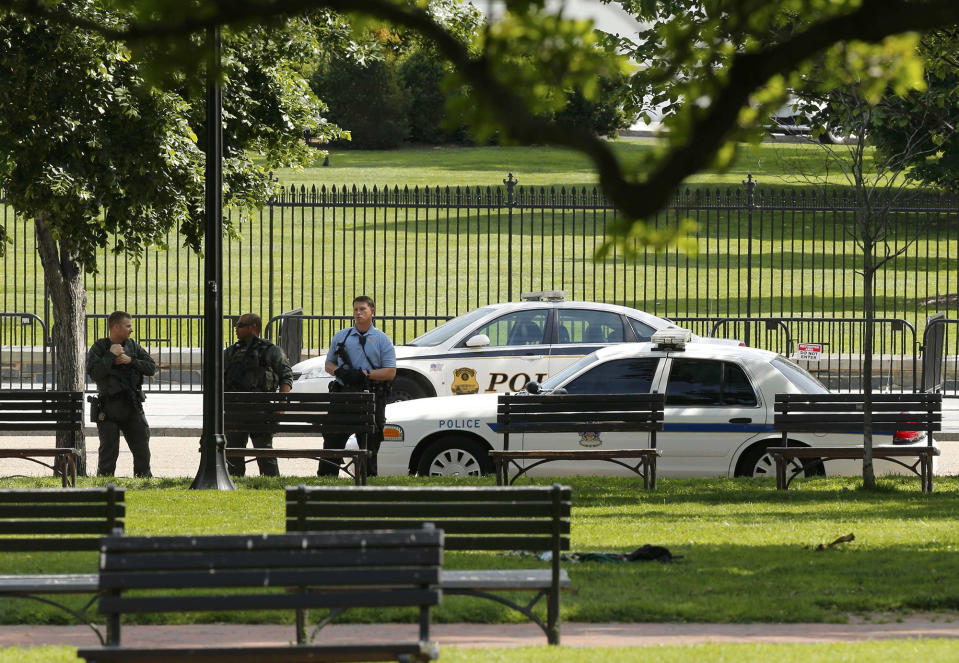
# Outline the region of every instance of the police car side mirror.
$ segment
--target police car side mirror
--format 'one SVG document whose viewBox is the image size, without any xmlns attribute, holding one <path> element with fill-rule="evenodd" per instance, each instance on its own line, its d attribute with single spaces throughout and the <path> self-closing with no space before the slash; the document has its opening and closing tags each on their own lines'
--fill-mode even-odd
<svg viewBox="0 0 959 663">
<path fill-rule="evenodd" d="M 466 343 L 466 347 L 484 347 L 490 345 L 490 341 L 489 337 L 485 334 L 477 334 L 468 339 Z"/>
<path fill-rule="evenodd" d="M 525 389 L 527 393 L 535 395 L 540 393 L 541 389 L 540 390 L 540 385 L 537 381 L 531 380 L 526 384 Z"/>
</svg>

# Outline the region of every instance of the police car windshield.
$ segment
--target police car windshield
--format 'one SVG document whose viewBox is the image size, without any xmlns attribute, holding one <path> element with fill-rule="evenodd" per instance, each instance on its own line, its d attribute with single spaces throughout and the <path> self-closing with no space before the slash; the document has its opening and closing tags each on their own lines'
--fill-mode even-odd
<svg viewBox="0 0 959 663">
<path fill-rule="evenodd" d="M 789 360 L 781 356 L 772 360 L 772 364 L 795 386 L 799 389 L 801 393 L 829 393 L 827 388 L 805 369 Z"/>
<path fill-rule="evenodd" d="M 559 373 L 546 380 L 541 386 L 542 389 L 553 389 L 559 386 L 563 383 L 570 377 L 586 367 L 597 361 L 595 353 L 583 357 Z"/>
<path fill-rule="evenodd" d="M 480 318 L 484 317 L 494 310 L 492 307 L 483 307 L 474 310 L 448 321 L 441 325 L 408 342 L 407 345 L 425 347 L 436 346 L 446 341 Z"/>
</svg>

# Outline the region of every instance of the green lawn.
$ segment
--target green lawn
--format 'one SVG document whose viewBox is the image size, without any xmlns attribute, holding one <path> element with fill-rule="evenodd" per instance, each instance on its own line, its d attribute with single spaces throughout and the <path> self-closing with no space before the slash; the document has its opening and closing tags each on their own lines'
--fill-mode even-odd
<svg viewBox="0 0 959 663">
<path fill-rule="evenodd" d="M 499 186 L 510 171 L 525 186 L 562 186 L 595 184 L 597 179 L 590 161 L 577 151 L 554 147 L 491 147 L 425 146 L 388 151 L 330 150 L 330 167 L 322 167 L 323 158 L 319 157 L 306 170 L 280 169 L 274 173 L 285 186 L 359 185 L 440 186 Z M 739 187 L 749 173 L 763 185 L 777 187 L 799 183 L 793 173 L 803 173 L 834 185 L 846 185 L 834 168 L 828 168 L 823 146 L 805 143 L 765 142 L 758 145 L 739 144 L 736 159 L 725 171 L 708 170 L 690 177 L 687 184 Z M 612 141 L 614 150 L 623 163 L 639 169 L 657 148 L 658 140 L 650 138 L 622 138 Z"/>
<path fill-rule="evenodd" d="M 646 543 L 663 545 L 684 558 L 675 563 L 567 563 L 573 586 L 562 598 L 562 617 L 565 621 L 814 622 L 844 621 L 849 614 L 959 611 L 959 556 L 959 478 L 938 478 L 935 494 L 921 495 L 916 478 L 883 479 L 879 491 L 861 491 L 855 478 L 806 479 L 787 492 L 776 492 L 770 480 L 727 479 L 663 480 L 657 492 L 643 492 L 633 480 L 579 477 L 568 479 L 573 490 L 572 549 L 578 552 L 628 552 Z M 283 487 L 290 479 L 240 479 L 240 490 L 228 493 L 187 491 L 188 480 L 119 480 L 128 487 L 128 535 L 276 532 L 283 531 Z M 516 622 L 522 617 L 492 602 L 450 595 L 434 613 L 436 622 Z M 96 567 L 94 554 L 3 556 L 0 573 L 39 571 L 89 571 Z M 3 601 L 0 623 L 69 623 L 69 616 L 28 601 Z M 447 553 L 447 565 L 453 568 L 521 568 L 546 564 L 517 556 Z M 413 613 L 351 611 L 351 621 L 413 620 Z M 231 616 L 241 622 L 290 622 L 292 616 L 266 612 Z M 0 488 L 53 484 L 52 480 L 4 479 Z M 821 552 L 814 548 L 852 532 L 856 539 Z M 424 483 L 420 479 L 390 477 L 371 480 L 375 484 Z M 168 621 L 208 621 L 203 615 L 173 615 Z M 487 480 L 444 481 L 452 485 L 489 485 Z M 82 485 L 104 482 L 87 478 Z M 321 480 L 296 478 L 296 483 Z"/>
<path fill-rule="evenodd" d="M 956 660 L 959 647 L 953 639 L 915 639 L 842 643 L 814 644 L 721 644 L 619 648 L 534 647 L 510 649 L 461 649 L 451 646 L 442 647 L 440 660 L 446 663 L 552 663 L 560 659 L 566 663 L 593 663 L 600 661 L 623 663 L 766 663 L 771 660 L 780 663 L 885 663 L 889 661 L 922 661 L 926 663 L 950 663 Z M 76 647 L 46 647 L 31 649 L 13 647 L 0 650 L 0 663 L 75 663 L 80 660 L 75 655 Z"/>
</svg>

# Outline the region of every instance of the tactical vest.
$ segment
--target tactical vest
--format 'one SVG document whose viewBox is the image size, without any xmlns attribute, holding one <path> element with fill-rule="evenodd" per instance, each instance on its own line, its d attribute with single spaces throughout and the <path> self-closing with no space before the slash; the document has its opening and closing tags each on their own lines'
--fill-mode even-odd
<svg viewBox="0 0 959 663">
<path fill-rule="evenodd" d="M 274 392 L 278 386 L 278 379 L 274 370 L 268 365 L 266 356 L 272 344 L 260 338 L 254 338 L 246 351 L 239 350 L 231 356 L 225 371 L 224 382 L 224 390 L 229 391 L 251 391 Z"/>
</svg>

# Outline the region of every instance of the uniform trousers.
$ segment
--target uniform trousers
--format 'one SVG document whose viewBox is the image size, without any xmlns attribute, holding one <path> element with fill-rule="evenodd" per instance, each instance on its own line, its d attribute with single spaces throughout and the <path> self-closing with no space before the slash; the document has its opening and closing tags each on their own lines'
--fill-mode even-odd
<svg viewBox="0 0 959 663">
<path fill-rule="evenodd" d="M 152 477 L 150 465 L 151 455 L 149 447 L 150 429 L 141 406 L 135 405 L 125 399 L 104 399 L 101 395 L 101 408 L 107 419 L 97 422 L 99 441 L 98 467 L 97 472 L 98 476 L 114 476 L 119 452 L 119 438 L 121 431 L 133 456 L 135 477 Z"/>
<path fill-rule="evenodd" d="M 225 435 L 227 448 L 246 448 L 248 439 L 252 441 L 253 447 L 259 449 L 272 449 L 273 433 L 256 433 L 232 432 Z M 277 458 L 256 458 L 261 476 L 279 476 Z M 236 476 L 245 476 L 245 458 L 239 456 L 233 457 L 227 456 L 229 474 Z"/>
</svg>

